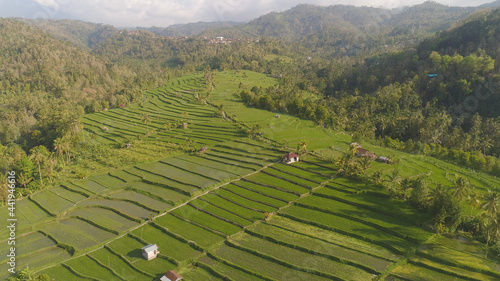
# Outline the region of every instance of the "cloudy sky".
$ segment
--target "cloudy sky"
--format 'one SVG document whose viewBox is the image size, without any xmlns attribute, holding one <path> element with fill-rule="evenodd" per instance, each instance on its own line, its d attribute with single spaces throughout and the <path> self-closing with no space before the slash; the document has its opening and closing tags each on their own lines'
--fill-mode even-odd
<svg viewBox="0 0 500 281">
<path fill-rule="evenodd" d="M 168 26 L 174 24 L 204 21 L 247 21 L 269 12 L 286 10 L 298 4 L 305 3 L 320 5 L 348 4 L 359 6 L 371 6 L 391 8 L 422 3 L 425 0 L 295 0 L 0 0 L 0 17 L 11 17 L 69 19 L 75 19 L 93 22 L 110 24 L 118 27 L 153 26 Z M 443 4 L 453 6 L 475 6 L 486 3 L 493 2 L 493 0 L 437 0 Z"/>
</svg>

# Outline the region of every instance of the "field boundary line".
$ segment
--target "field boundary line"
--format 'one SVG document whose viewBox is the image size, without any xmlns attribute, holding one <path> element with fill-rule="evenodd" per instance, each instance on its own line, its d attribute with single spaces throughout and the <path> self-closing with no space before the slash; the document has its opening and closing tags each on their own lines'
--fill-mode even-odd
<svg viewBox="0 0 500 281">
<path fill-rule="evenodd" d="M 192 201 L 197 199 L 211 192 L 219 189 L 224 186 L 228 185 L 234 182 L 241 180 L 241 179 L 255 174 L 260 172 L 273 165 L 281 161 L 276 161 L 278 162 L 273 162 L 251 173 L 234 179 L 220 185 L 212 189 L 208 189 L 207 191 L 203 193 L 190 198 L 185 202 L 168 210 L 165 212 L 154 217 L 156 218 L 161 217 L 170 213 L 175 210 L 180 208 L 188 204 Z M 75 257 L 70 258 L 45 267 L 38 270 L 35 273 L 51 268 L 64 263 L 87 255 L 97 251 L 103 248 L 114 241 L 123 237 L 134 231 L 139 228 L 149 223 L 149 220 L 146 220 L 145 222 L 112 239 L 95 249 L 81 254 Z"/>
</svg>

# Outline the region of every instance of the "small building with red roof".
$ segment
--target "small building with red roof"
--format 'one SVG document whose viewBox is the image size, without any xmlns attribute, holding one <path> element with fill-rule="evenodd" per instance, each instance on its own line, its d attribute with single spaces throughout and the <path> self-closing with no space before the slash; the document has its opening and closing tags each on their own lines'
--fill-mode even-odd
<svg viewBox="0 0 500 281">
<path fill-rule="evenodd" d="M 299 155 L 295 154 L 297 153 L 290 152 L 292 153 L 289 153 L 285 155 L 284 156 L 283 161 L 288 164 L 293 163 L 299 161 Z"/>
<path fill-rule="evenodd" d="M 183 279 L 183 277 L 176 272 L 171 270 L 170 270 L 166 274 L 159 279 L 162 281 L 178 281 Z"/>
</svg>

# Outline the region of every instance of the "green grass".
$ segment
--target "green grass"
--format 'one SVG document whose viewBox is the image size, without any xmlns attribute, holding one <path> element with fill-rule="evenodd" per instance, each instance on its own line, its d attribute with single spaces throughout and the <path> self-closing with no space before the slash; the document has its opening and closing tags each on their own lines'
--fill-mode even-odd
<svg viewBox="0 0 500 281">
<path fill-rule="evenodd" d="M 143 194 L 128 190 L 122 190 L 118 192 L 108 195 L 109 197 L 113 198 L 122 199 L 126 199 L 138 202 L 139 203 L 155 210 L 159 212 L 166 210 L 172 207 L 173 206 L 166 203 L 147 196 Z"/>
<path fill-rule="evenodd" d="M 119 275 L 126 278 L 126 280 L 151 280 L 152 278 L 142 273 L 137 270 L 134 270 L 131 266 L 118 256 L 117 256 L 108 250 L 103 248 L 89 254 L 92 257 L 97 260 L 106 265 L 113 270 Z"/>
<path fill-rule="evenodd" d="M 233 184 L 246 189 L 257 192 L 258 193 L 263 196 L 267 196 L 271 199 L 274 200 L 282 200 L 286 202 L 292 201 L 298 198 L 299 196 L 295 194 L 289 193 L 283 191 L 260 185 L 256 183 L 244 181 L 239 181 L 235 183 L 233 183 Z"/>
<path fill-rule="evenodd" d="M 279 188 L 279 189 L 293 192 L 297 194 L 303 194 L 308 192 L 309 190 L 305 188 L 291 183 L 286 181 L 266 174 L 260 173 L 258 173 L 245 178 L 247 180 Z"/>
<path fill-rule="evenodd" d="M 220 257 L 246 269 L 268 277 L 279 280 L 286 280 L 293 277 L 298 278 L 298 280 L 329 280 L 328 278 L 320 277 L 316 275 L 298 271 L 277 263 L 254 255 L 238 249 L 224 245 L 216 250 L 215 254 Z"/>
<path fill-rule="evenodd" d="M 371 273 L 365 271 L 349 265 L 345 264 L 323 257 L 301 251 L 288 247 L 276 244 L 266 240 L 251 236 L 247 234 L 243 234 L 232 237 L 231 241 L 246 248 L 252 249 L 259 252 L 300 267 L 316 270 L 326 273 L 332 274 L 344 280 L 369 280 Z"/>
<path fill-rule="evenodd" d="M 233 211 L 228 211 L 227 204 L 223 205 L 213 204 L 213 205 L 201 199 L 197 199 L 190 202 L 190 205 L 198 209 L 203 210 L 207 212 L 212 215 L 216 216 L 219 218 L 224 219 L 230 222 L 233 222 L 237 224 L 242 226 L 246 226 L 252 223 L 251 220 L 244 217 Z"/>
<path fill-rule="evenodd" d="M 147 219 L 152 212 L 141 207 L 135 204 L 130 203 L 130 202 L 100 199 L 89 199 L 79 204 L 79 206 L 103 206 L 112 208 L 122 213 L 135 218 L 142 219 Z"/>
<path fill-rule="evenodd" d="M 110 228 L 119 232 L 125 231 L 139 224 L 110 210 L 96 207 L 90 207 L 88 208 L 84 208 L 78 209 L 68 214 L 70 216 L 78 216 L 92 221 L 99 225 L 101 225 Z"/>
<path fill-rule="evenodd" d="M 222 167 L 221 169 L 216 169 L 216 163 L 213 167 L 208 162 L 206 166 L 194 159 L 195 162 L 191 162 L 176 158 L 170 158 L 161 161 L 161 162 L 183 170 L 212 179 L 218 180 L 222 180 L 238 176 L 239 175 L 228 172 L 226 167 Z M 205 162 L 202 158 L 200 162 Z"/>
<path fill-rule="evenodd" d="M 188 245 L 170 236 L 158 229 L 148 224 L 147 224 L 133 231 L 133 234 L 146 241 L 150 244 L 157 244 L 159 248 L 161 254 L 162 254 L 175 259 L 175 260 L 180 261 L 191 258 L 193 258 L 201 252 L 195 250 Z"/>
<path fill-rule="evenodd" d="M 115 234 L 97 227 L 86 222 L 82 220 L 78 219 L 68 218 L 70 219 L 61 220 L 59 223 L 67 227 L 75 232 L 77 232 L 86 237 L 93 240 L 97 243 L 99 243 L 112 238 L 115 237 Z"/>
<path fill-rule="evenodd" d="M 236 268 L 230 266 L 207 256 L 205 256 L 198 260 L 200 262 L 207 265 L 212 268 L 216 271 L 234 280 L 260 281 L 261 279 L 260 278 L 253 275 L 247 273 Z"/>
<path fill-rule="evenodd" d="M 373 268 L 379 272 L 383 272 L 391 263 L 391 261 L 378 257 L 374 256 L 370 253 L 364 253 L 356 249 L 352 249 L 339 243 L 330 242 L 324 239 L 324 236 L 316 237 L 300 233 L 275 226 L 271 224 L 260 223 L 252 227 L 250 230 L 259 234 L 264 235 L 273 239 L 306 248 L 322 254 L 331 255 L 344 260 L 350 261 Z"/>
<path fill-rule="evenodd" d="M 282 210 L 281 213 L 316 223 L 327 227 L 332 230 L 352 235 L 357 235 L 361 237 L 369 239 L 372 241 L 390 249 L 391 247 L 403 252 L 409 250 L 417 245 L 396 236 L 360 222 L 353 221 L 345 218 L 297 206 L 292 206 L 292 207 Z"/>
<path fill-rule="evenodd" d="M 215 193 L 234 203 L 250 208 L 264 212 L 273 212 L 280 206 L 286 205 L 281 201 L 277 201 L 265 196 L 260 195 L 254 192 L 238 187 L 234 185 L 227 185 L 222 188 L 215 191 Z M 277 204 L 272 206 L 272 203 Z"/>
<path fill-rule="evenodd" d="M 316 174 L 316 173 L 311 172 L 303 170 L 308 168 L 302 166 L 305 166 L 303 165 L 298 165 L 303 163 L 305 162 L 297 162 L 299 163 L 295 163 L 292 165 L 288 165 L 280 163 L 273 165 L 273 168 L 277 169 L 280 171 L 292 174 L 320 183 L 326 181 L 330 179 L 330 177 Z M 316 171 L 314 167 L 310 167 L 309 170 L 314 171 Z M 317 167 L 319 166 L 314 166 Z M 298 169 L 301 168 L 303 169 Z"/>
<path fill-rule="evenodd" d="M 209 179 L 183 170 L 172 166 L 160 163 L 154 163 L 152 164 L 141 165 L 140 167 L 142 170 L 146 170 L 158 175 L 161 175 L 172 180 L 190 185 L 196 186 L 200 188 L 210 185 L 215 184 L 217 181 L 214 179 Z"/>
<path fill-rule="evenodd" d="M 318 239 L 349 249 L 355 250 L 363 253 L 370 254 L 377 257 L 393 260 L 399 259 L 399 256 L 384 247 L 350 236 L 327 230 L 311 225 L 279 216 L 273 216 L 269 222 L 271 224 L 287 230 Z"/>
<path fill-rule="evenodd" d="M 231 235 L 241 230 L 241 228 L 212 216 L 197 210 L 191 206 L 187 205 L 175 210 L 173 213 L 177 214 L 184 218 L 202 225 L 225 234 L 226 235 Z"/>
<path fill-rule="evenodd" d="M 159 225 L 188 240 L 193 241 L 202 247 L 209 247 L 224 240 L 223 237 L 200 227 L 180 219 L 172 215 L 166 215 L 155 219 L 155 223 L 159 224 Z"/>
<path fill-rule="evenodd" d="M 162 198 L 163 199 L 167 201 L 177 202 L 185 200 L 185 199 L 189 197 L 186 195 L 170 189 L 157 185 L 148 184 L 144 182 L 136 182 L 130 187 L 134 190 L 142 191 Z"/>
<path fill-rule="evenodd" d="M 102 266 L 87 256 L 83 256 L 75 260 L 71 260 L 65 263 L 79 273 L 88 276 L 101 280 L 111 281 L 112 280 L 122 280 L 118 276 L 114 275 L 111 270 Z"/>
<path fill-rule="evenodd" d="M 4 253 L 8 253 L 10 248 L 15 245 L 16 251 L 16 256 L 22 256 L 27 254 L 31 254 L 42 249 L 57 245 L 53 240 L 52 240 L 43 234 L 39 232 L 33 232 L 31 234 L 17 238 L 14 245 L 10 245 L 7 243 L 2 243 L 0 246 L 0 252 Z M 1 257 L 5 259 L 7 257 Z"/>
<path fill-rule="evenodd" d="M 51 188 L 50 191 L 55 194 L 62 198 L 63 198 L 73 203 L 77 203 L 87 198 L 87 196 L 85 196 L 79 193 L 71 191 L 60 186 L 56 186 L 58 187 Z"/>
<path fill-rule="evenodd" d="M 71 272 L 69 269 L 61 265 L 58 265 L 42 271 L 40 274 L 47 274 L 53 280 L 77 280 L 88 281 L 93 280 L 80 277 Z"/>
<path fill-rule="evenodd" d="M 424 230 L 408 220 L 394 216 L 378 213 L 374 211 L 366 210 L 361 209 L 357 206 L 352 205 L 316 196 L 309 196 L 298 201 L 302 204 L 334 213 L 350 218 L 357 219 L 372 223 L 387 229 L 425 242 L 433 233 Z"/>
<path fill-rule="evenodd" d="M 143 243 L 142 243 L 135 239 L 127 235 L 115 240 L 108 244 L 108 245 L 113 251 L 118 253 L 118 254 L 122 255 L 128 260 L 133 263 L 136 261 L 143 259 L 142 254 L 141 248 L 148 245 Z"/>
<path fill-rule="evenodd" d="M 61 197 L 51 192 L 49 188 L 33 195 L 32 199 L 46 209 L 53 213 L 59 213 L 73 206 L 75 203 Z"/>
<path fill-rule="evenodd" d="M 50 247 L 45 249 L 42 251 L 38 252 L 18 258 L 16 266 L 18 268 L 24 268 L 28 266 L 31 268 L 36 268 L 47 264 L 60 262 L 65 260 L 71 257 L 69 253 L 61 248 L 57 247 Z M 39 258 L 43 255 L 43 259 Z"/>
<path fill-rule="evenodd" d="M 222 202 L 231 202 L 231 206 L 235 206 L 234 209 L 241 209 L 241 214 L 250 214 L 250 218 L 256 218 L 256 219 L 260 218 L 263 212 L 270 212 L 275 211 L 278 207 L 272 207 L 268 205 L 264 205 L 254 198 L 246 197 L 242 197 L 241 194 L 234 193 L 229 191 L 231 189 L 219 189 L 212 193 L 217 194 L 211 197 L 215 200 Z M 252 209 L 252 212 L 248 213 L 248 209 Z M 239 208 L 235 207 L 237 206 L 242 206 Z M 219 201 L 223 199 L 225 201 Z"/>
</svg>

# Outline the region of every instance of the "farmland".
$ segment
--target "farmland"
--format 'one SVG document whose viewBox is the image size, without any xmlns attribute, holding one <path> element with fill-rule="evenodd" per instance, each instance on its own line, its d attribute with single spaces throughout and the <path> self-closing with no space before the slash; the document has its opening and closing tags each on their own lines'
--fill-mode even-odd
<svg viewBox="0 0 500 281">
<path fill-rule="evenodd" d="M 351 138 L 339 132 L 319 127 L 312 122 L 283 114 L 278 118 L 272 113 L 243 105 L 234 95 L 239 89 L 242 72 L 223 72 L 218 74 L 217 86 L 209 101 L 217 105 L 223 103 L 227 116 L 233 116 L 234 122 L 217 115 L 217 108 L 198 99 L 203 80 L 201 75 L 187 76 L 174 83 L 146 93 L 146 98 L 141 104 L 84 115 L 85 130 L 97 142 L 110 143 L 120 147 L 122 157 L 139 158 L 144 154 L 155 155 L 154 147 L 162 147 L 172 152 L 169 156 L 150 161 L 131 164 L 126 159 L 120 168 L 79 180 L 58 184 L 18 201 L 19 234 L 19 263 L 58 280 L 155 280 L 169 270 L 176 270 L 188 280 L 286 280 L 295 278 L 311 280 L 366 280 L 389 277 L 395 280 L 421 280 L 436 276 L 443 280 L 497 280 L 500 276 L 497 262 L 481 257 L 485 255 L 478 244 L 457 241 L 456 237 L 438 236 L 425 224 L 430 218 L 401 200 L 391 198 L 389 192 L 380 186 L 338 176 L 336 166 L 325 159 L 345 152 Z M 397 153 L 402 160 L 398 166 L 403 175 L 432 172 L 431 179 L 449 185 L 452 179 L 448 171 L 469 176 L 469 171 L 435 159 L 417 155 L 409 155 L 377 147 L 369 147 L 376 152 L 387 155 Z M 301 156 L 301 161 L 290 165 L 278 163 L 284 151 L 292 151 L 305 138 L 310 154 Z M 250 81 L 271 86 L 275 79 L 247 71 L 243 88 L 251 87 Z M 161 254 L 152 261 L 143 260 L 140 249 L 148 244 L 158 244 Z M 471 179 L 481 191 L 499 182 L 496 178 L 472 175 Z M 260 124 L 263 128 L 260 137 L 250 139 L 244 130 L 253 124 Z M 393 167 L 375 162 L 368 170 L 388 173 Z M 4 240 L 0 249 L 9 249 Z"/>
</svg>

